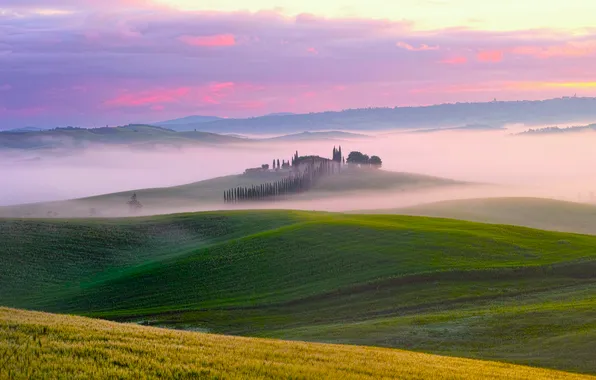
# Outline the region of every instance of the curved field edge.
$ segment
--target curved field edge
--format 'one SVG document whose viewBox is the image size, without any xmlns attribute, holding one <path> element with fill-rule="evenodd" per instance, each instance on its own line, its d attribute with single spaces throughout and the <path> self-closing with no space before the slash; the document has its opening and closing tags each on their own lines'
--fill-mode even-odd
<svg viewBox="0 0 596 380">
<path fill-rule="evenodd" d="M 482 198 L 445 201 L 423 204 L 404 208 L 354 211 L 353 213 L 380 214 L 395 214 L 446 218 L 485 223 L 515 225 L 555 231 L 596 235 L 596 206 L 593 204 L 579 203 L 542 198 L 512 197 L 502 198 Z"/>
<path fill-rule="evenodd" d="M 494 362 L 455 358 L 397 350 L 353 346 L 321 344 L 223 336 L 199 333 L 173 331 L 83 318 L 4 308 L 0 308 L 0 377 L 15 379 L 38 378 L 191 378 L 254 378 L 265 379 L 288 378 L 334 378 L 357 379 L 369 378 L 432 379 L 551 379 L 591 379 L 595 377 Z"/>
</svg>

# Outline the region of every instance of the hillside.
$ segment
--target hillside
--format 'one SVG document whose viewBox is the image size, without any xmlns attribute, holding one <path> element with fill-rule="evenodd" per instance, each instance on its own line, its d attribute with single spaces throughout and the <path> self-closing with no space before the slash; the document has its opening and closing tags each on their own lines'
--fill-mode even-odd
<svg viewBox="0 0 596 380">
<path fill-rule="evenodd" d="M 440 202 L 420 205 L 406 208 L 364 211 L 354 211 L 358 213 L 399 214 L 450 218 L 480 222 L 516 225 L 549 230 L 579 233 L 596 235 L 596 206 L 593 205 L 537 198 L 486 198 L 482 199 L 469 199 Z"/>
<path fill-rule="evenodd" d="M 495 360 L 595 374 L 596 328 L 596 237 L 442 219 L 383 215 L 358 215 L 281 211 L 240 211 L 173 215 L 141 219 L 83 220 L 4 220 L 0 222 L 1 261 L 10 265 L 0 266 L 0 305 L 76 314 L 176 328 L 237 335 L 391 347 L 455 356 Z"/>
<path fill-rule="evenodd" d="M 185 128 L 218 133 L 240 133 L 265 134 L 298 133 L 304 131 L 316 131 L 335 130 L 354 131 L 451 127 L 456 126 L 481 124 L 499 126 L 510 124 L 523 123 L 529 125 L 540 125 L 567 122 L 577 122 L 596 119 L 596 98 L 579 97 L 577 98 L 560 98 L 537 101 L 499 101 L 479 103 L 460 103 L 413 107 L 375 108 L 350 109 L 336 112 L 331 111 L 315 113 L 288 115 L 270 115 L 245 119 L 226 119 L 209 122 L 185 124 Z"/>
<path fill-rule="evenodd" d="M 146 125 L 130 125 L 119 127 L 109 127 L 87 129 L 83 128 L 60 128 L 40 131 L 18 132 L 0 132 L 0 149 L 45 149 L 68 148 L 84 148 L 94 144 L 105 144 L 128 145 L 143 147 L 149 147 L 157 145 L 169 145 L 180 146 L 201 143 L 227 143 L 242 142 L 246 140 L 234 137 L 205 132 L 192 131 L 179 133 L 170 129 Z"/>
<path fill-rule="evenodd" d="M 47 216 L 49 212 L 61 217 L 89 217 L 91 209 L 95 209 L 98 216 L 130 216 L 126 203 L 135 191 L 144 206 L 143 213 L 147 215 L 205 209 L 218 209 L 224 207 L 223 192 L 231 188 L 256 185 L 277 181 L 288 176 L 287 172 L 268 171 L 259 173 L 225 176 L 174 187 L 135 190 L 67 201 L 41 203 L 4 207 L 0 207 L 0 217 L 33 217 L 42 218 Z M 289 199 L 316 199 L 365 191 L 376 192 L 391 189 L 402 191 L 435 188 L 466 184 L 452 180 L 415 174 L 363 169 L 346 169 L 342 173 L 322 179 L 311 191 Z M 260 208 L 264 203 L 258 203 Z"/>
<path fill-rule="evenodd" d="M 262 141 L 311 141 L 330 140 L 353 139 L 369 139 L 373 137 L 367 135 L 361 134 L 338 131 L 312 132 L 302 132 L 302 133 L 279 136 L 271 138 L 265 139 Z"/>
<path fill-rule="evenodd" d="M 587 132 L 591 132 L 596 131 L 596 123 L 583 126 L 575 126 L 562 128 L 557 126 L 534 129 L 530 129 L 526 131 L 516 134 L 522 136 L 526 136 L 547 135 L 567 133 Z"/>
<path fill-rule="evenodd" d="M 0 369 L 0 375 L 13 379 L 38 378 L 220 378 L 250 378 L 267 379 L 290 378 L 318 379 L 325 378 L 362 379 L 395 378 L 410 379 L 484 379 L 489 373 L 492 379 L 590 379 L 594 377 L 494 362 L 445 357 L 397 350 L 243 338 L 186 332 L 179 332 L 83 318 L 0 308 L 0 356 L 5 360 Z"/>
</svg>

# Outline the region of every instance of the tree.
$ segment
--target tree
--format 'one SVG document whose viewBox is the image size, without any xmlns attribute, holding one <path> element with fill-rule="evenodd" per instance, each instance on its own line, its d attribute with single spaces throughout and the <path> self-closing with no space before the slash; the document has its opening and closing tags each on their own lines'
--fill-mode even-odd
<svg viewBox="0 0 596 380">
<path fill-rule="evenodd" d="M 281 168 L 279 159 L 277 159 L 277 168 L 280 169 Z"/>
<path fill-rule="evenodd" d="M 353 151 L 348 155 L 347 162 L 348 164 L 352 164 L 365 165 L 369 164 L 369 159 L 368 155 L 366 155 L 358 151 Z"/>
<path fill-rule="evenodd" d="M 376 156 L 372 156 L 369 161 L 369 164 L 377 169 L 382 167 L 382 161 L 380 157 Z"/>
<path fill-rule="evenodd" d="M 130 200 L 126 203 L 128 204 L 131 211 L 134 212 L 140 210 L 144 206 L 138 201 L 136 193 L 133 193 Z"/>
<path fill-rule="evenodd" d="M 276 163 L 275 159 L 273 159 L 273 163 L 272 168 L 275 169 L 276 167 Z"/>
</svg>

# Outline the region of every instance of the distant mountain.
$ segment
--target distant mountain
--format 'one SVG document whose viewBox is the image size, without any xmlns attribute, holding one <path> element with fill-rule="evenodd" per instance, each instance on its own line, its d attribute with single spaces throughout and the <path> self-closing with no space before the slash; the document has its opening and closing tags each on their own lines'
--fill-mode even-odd
<svg viewBox="0 0 596 380">
<path fill-rule="evenodd" d="M 179 131 L 185 130 L 186 131 L 193 130 L 194 128 L 184 126 L 198 124 L 220 120 L 224 119 L 214 116 L 206 116 L 194 115 L 186 117 L 158 122 L 152 124 L 159 126 L 167 126 Z"/>
<path fill-rule="evenodd" d="M 298 141 L 321 140 L 346 139 L 354 139 L 371 138 L 371 136 L 360 134 L 338 131 L 314 132 L 310 132 L 306 131 L 301 133 L 295 134 L 285 135 L 266 139 L 264 140 L 285 141 Z"/>
<path fill-rule="evenodd" d="M 489 131 L 506 130 L 506 128 L 502 126 L 493 126 L 485 124 L 470 124 L 463 126 L 459 127 L 447 128 L 439 128 L 429 129 L 417 130 L 413 133 L 429 133 L 447 131 Z"/>
<path fill-rule="evenodd" d="M 21 133 L 33 132 L 37 132 L 41 131 L 46 130 L 45 128 L 33 127 L 24 127 L 20 128 L 16 128 L 3 131 L 0 131 L 1 132 Z"/>
<path fill-rule="evenodd" d="M 271 113 L 264 116 L 285 116 L 296 115 L 295 113 L 287 112 L 280 112 L 276 113 Z"/>
<path fill-rule="evenodd" d="M 518 135 L 539 135 L 554 134 L 569 133 L 573 133 L 589 131 L 596 131 L 596 123 L 584 126 L 576 126 L 561 128 L 557 126 L 553 127 L 540 128 L 536 129 L 530 129 L 524 132 L 518 133 Z"/>
<path fill-rule="evenodd" d="M 70 127 L 24 133 L 6 132 L 0 132 L 0 149 L 30 149 L 83 148 L 96 144 L 126 145 L 130 147 L 147 148 L 158 146 L 179 146 L 195 144 L 219 144 L 239 142 L 245 142 L 246 139 L 206 132 L 197 132 L 193 131 L 179 132 L 163 127 L 138 124 L 132 124 L 127 126 L 94 128 L 88 129 L 84 128 Z"/>
<path fill-rule="evenodd" d="M 540 101 L 497 101 L 481 103 L 464 103 L 444 104 L 420 107 L 373 108 L 347 110 L 336 112 L 327 112 L 276 116 L 270 115 L 245 119 L 224 119 L 199 123 L 185 124 L 183 128 L 217 133 L 280 134 L 298 133 L 304 131 L 347 130 L 376 130 L 450 128 L 456 125 L 489 125 L 502 126 L 507 124 L 520 123 L 531 125 L 539 125 L 596 119 L 596 98 L 567 97 Z"/>
</svg>

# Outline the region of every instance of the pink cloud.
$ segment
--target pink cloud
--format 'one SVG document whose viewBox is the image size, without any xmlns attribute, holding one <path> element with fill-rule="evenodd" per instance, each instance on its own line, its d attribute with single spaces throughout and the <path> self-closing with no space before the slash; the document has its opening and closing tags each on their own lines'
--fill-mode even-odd
<svg viewBox="0 0 596 380">
<path fill-rule="evenodd" d="M 526 55 L 541 59 L 556 57 L 582 57 L 594 55 L 596 54 L 596 42 L 588 41 L 581 42 L 572 42 L 560 45 L 540 46 L 531 46 L 533 45 L 519 46 L 511 49 L 511 53 L 521 55 Z"/>
<path fill-rule="evenodd" d="M 319 53 L 317 49 L 313 47 L 311 47 L 307 49 L 307 53 L 308 52 L 312 54 L 317 55 Z"/>
<path fill-rule="evenodd" d="M 158 105 L 162 103 L 174 103 L 180 101 L 180 99 L 186 97 L 190 92 L 190 88 L 186 87 L 179 88 L 162 90 L 146 91 L 135 93 L 125 93 L 114 98 L 106 101 L 103 104 L 108 107 L 115 108 L 138 107 Z"/>
<path fill-rule="evenodd" d="M 501 62 L 503 59 L 503 51 L 497 50 L 483 50 L 485 51 L 480 51 L 477 55 L 477 57 L 478 61 L 483 62 L 493 62 L 491 63 Z"/>
<path fill-rule="evenodd" d="M 457 65 L 466 64 L 468 61 L 466 57 L 462 56 L 455 56 L 457 57 L 447 58 L 445 59 L 440 61 L 440 63 L 452 65 Z"/>
<path fill-rule="evenodd" d="M 425 44 L 421 44 L 419 47 L 415 47 L 407 43 L 403 42 L 398 42 L 397 41 L 396 46 L 410 51 L 428 51 L 439 50 L 439 46 L 430 46 Z"/>
<path fill-rule="evenodd" d="M 179 37 L 179 40 L 184 43 L 191 46 L 202 47 L 227 47 L 236 45 L 236 37 L 231 34 L 219 34 L 221 35 L 202 36 L 198 36 L 184 35 Z"/>
</svg>

